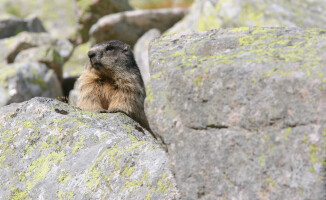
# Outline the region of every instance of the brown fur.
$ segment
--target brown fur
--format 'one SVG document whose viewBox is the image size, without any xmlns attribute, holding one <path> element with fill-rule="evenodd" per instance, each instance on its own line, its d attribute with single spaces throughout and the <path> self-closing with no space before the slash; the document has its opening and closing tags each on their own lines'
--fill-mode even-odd
<svg viewBox="0 0 326 200">
<path fill-rule="evenodd" d="M 134 58 L 129 46 L 119 41 L 112 41 L 104 43 L 98 44 L 89 51 L 90 62 L 79 79 L 79 93 L 77 106 L 84 110 L 87 110 L 97 112 L 122 112 L 126 114 L 142 125 L 145 128 L 151 132 L 144 110 L 144 100 L 146 95 L 142 78 L 139 70 L 134 60 Z M 113 51 L 104 49 L 112 44 L 118 47 Z"/>
</svg>

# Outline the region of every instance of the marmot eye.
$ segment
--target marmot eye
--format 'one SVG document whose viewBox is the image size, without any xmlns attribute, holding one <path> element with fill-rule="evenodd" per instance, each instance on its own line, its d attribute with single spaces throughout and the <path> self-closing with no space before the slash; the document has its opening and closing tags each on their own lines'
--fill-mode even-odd
<svg viewBox="0 0 326 200">
<path fill-rule="evenodd" d="M 114 47 L 111 46 L 107 46 L 106 49 L 106 51 L 110 51 L 114 50 Z"/>
</svg>

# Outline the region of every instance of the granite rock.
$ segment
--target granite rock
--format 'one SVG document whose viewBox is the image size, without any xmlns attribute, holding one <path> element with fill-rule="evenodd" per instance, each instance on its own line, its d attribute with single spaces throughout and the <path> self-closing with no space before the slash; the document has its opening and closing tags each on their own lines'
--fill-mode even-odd
<svg viewBox="0 0 326 200">
<path fill-rule="evenodd" d="M 159 38 L 151 43 L 150 58 L 152 76 L 147 88 L 146 110 L 152 130 L 158 134 L 166 144 L 182 199 L 324 199 L 326 194 L 325 170 L 326 166 L 326 75 L 326 29 L 264 28 L 245 28 L 221 29 L 189 34 L 178 34 Z"/>
</svg>

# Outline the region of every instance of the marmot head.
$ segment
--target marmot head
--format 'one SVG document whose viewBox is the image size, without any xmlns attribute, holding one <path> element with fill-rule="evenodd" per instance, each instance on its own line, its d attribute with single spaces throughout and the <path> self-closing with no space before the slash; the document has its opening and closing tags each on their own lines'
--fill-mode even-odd
<svg viewBox="0 0 326 200">
<path fill-rule="evenodd" d="M 104 75 L 109 74 L 113 76 L 118 75 L 121 77 L 129 72 L 134 73 L 134 70 L 139 71 L 132 52 L 130 46 L 120 41 L 116 40 L 105 42 L 94 45 L 88 52 L 88 56 L 90 60 L 90 67 L 94 70 Z"/>
</svg>

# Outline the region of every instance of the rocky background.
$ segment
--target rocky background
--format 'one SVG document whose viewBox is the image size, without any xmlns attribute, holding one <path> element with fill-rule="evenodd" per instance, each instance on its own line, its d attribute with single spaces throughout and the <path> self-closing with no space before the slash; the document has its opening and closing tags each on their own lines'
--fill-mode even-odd
<svg viewBox="0 0 326 200">
<path fill-rule="evenodd" d="M 154 0 L 101 0 L 47 1 L 1 0 L 0 5 L 0 120 L 0 199 L 319 199 L 326 199 L 326 75 L 326 2 L 322 0 L 298 1 L 266 0 Z M 82 111 L 74 106 L 78 95 L 73 86 L 88 60 L 87 51 L 93 44 L 112 39 L 122 40 L 132 46 L 146 86 L 146 112 L 152 129 L 160 140 L 155 140 L 150 134 L 131 119 L 122 114 L 99 114 Z"/>
</svg>

